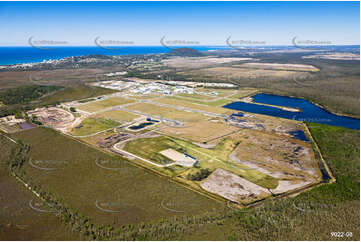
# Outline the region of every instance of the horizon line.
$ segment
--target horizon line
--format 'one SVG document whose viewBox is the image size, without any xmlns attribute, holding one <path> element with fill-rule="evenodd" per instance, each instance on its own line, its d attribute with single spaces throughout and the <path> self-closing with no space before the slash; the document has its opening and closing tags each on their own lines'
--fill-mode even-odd
<svg viewBox="0 0 361 242">
<path fill-rule="evenodd" d="M 232 49 L 233 48 L 227 45 L 171 45 L 168 47 L 166 47 L 162 45 L 130 45 L 132 46 L 124 45 L 110 45 L 104 47 L 121 47 L 125 48 L 134 47 L 162 47 L 166 48 L 173 47 L 224 47 Z M 61 47 L 90 47 L 103 48 L 95 45 L 39 45 L 39 47 L 52 47 L 56 48 Z M 269 47 L 286 46 L 293 47 L 297 48 L 297 47 L 291 44 L 275 44 L 271 45 L 240 45 L 236 47 Z M 338 46 L 360 46 L 360 44 L 336 44 L 324 45 L 320 45 L 314 44 L 316 45 L 301 45 L 304 46 L 321 46 L 325 47 Z M 26 45 L 0 45 L 0 47 L 26 47 L 35 48 L 34 46 Z"/>
</svg>

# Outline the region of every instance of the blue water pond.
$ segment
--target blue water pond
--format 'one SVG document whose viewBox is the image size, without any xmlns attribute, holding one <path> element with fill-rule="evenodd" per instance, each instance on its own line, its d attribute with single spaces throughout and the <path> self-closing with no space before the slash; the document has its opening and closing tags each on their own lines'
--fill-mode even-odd
<svg viewBox="0 0 361 242">
<path fill-rule="evenodd" d="M 360 130 L 360 120 L 353 118 L 336 115 L 329 112 L 303 99 L 280 96 L 267 94 L 257 94 L 253 96 L 253 101 L 260 104 L 247 103 L 243 102 L 234 102 L 226 105 L 223 107 L 234 110 L 266 115 L 283 118 L 296 120 L 301 121 L 311 122 L 343 127 L 351 129 Z M 263 105 L 261 104 L 265 104 L 274 105 L 293 108 L 302 110 L 299 112 L 293 112 L 280 109 L 280 108 Z"/>
</svg>

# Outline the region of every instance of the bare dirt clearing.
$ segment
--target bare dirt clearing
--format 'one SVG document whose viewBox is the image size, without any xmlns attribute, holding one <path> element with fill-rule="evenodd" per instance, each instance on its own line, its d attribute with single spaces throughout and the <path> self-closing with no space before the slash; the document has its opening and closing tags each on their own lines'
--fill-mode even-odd
<svg viewBox="0 0 361 242">
<path fill-rule="evenodd" d="M 63 109 L 54 107 L 50 107 L 48 108 L 38 108 L 34 110 L 30 111 L 27 112 L 29 116 L 36 116 L 39 121 L 47 126 L 49 126 L 56 129 L 66 128 L 67 126 L 71 125 L 75 118 L 74 117 L 71 113 Z"/>
<path fill-rule="evenodd" d="M 171 67 L 186 68 L 196 68 L 203 67 L 211 65 L 227 63 L 235 62 L 240 61 L 246 61 L 253 60 L 253 58 L 224 58 L 204 57 L 185 57 L 187 58 L 181 57 L 177 57 L 169 59 L 163 60 L 163 64 L 164 64 Z"/>
<path fill-rule="evenodd" d="M 315 158 L 311 145 L 307 143 L 285 137 L 282 137 L 257 131 L 249 131 L 247 132 L 240 132 L 236 134 L 239 138 L 240 143 L 234 151 L 230 158 L 237 162 L 250 166 L 259 171 L 281 179 L 302 179 L 313 182 L 320 180 L 322 176 Z"/>
<path fill-rule="evenodd" d="M 8 116 L 0 118 L 0 130 L 5 131 L 3 132 L 10 133 L 20 131 L 19 123 L 20 124 L 26 121 L 25 120 L 21 118 L 17 118 L 13 115 L 9 116 Z"/>
<path fill-rule="evenodd" d="M 201 187 L 207 191 L 213 193 L 215 193 L 227 199 L 237 203 L 242 202 L 246 203 L 252 200 L 259 199 L 270 195 L 269 191 L 266 189 L 248 181 L 232 173 L 219 168 L 210 175 L 206 180 L 201 183 Z"/>
<path fill-rule="evenodd" d="M 300 188 L 312 183 L 311 181 L 296 180 L 290 181 L 284 180 L 280 180 L 279 183 L 278 187 L 275 189 L 271 189 L 272 193 L 277 194 L 283 193 L 288 191 Z"/>
<path fill-rule="evenodd" d="M 202 80 L 206 78 L 212 80 L 231 80 L 243 78 L 249 79 L 264 78 L 288 78 L 296 76 L 300 78 L 305 77 L 308 73 L 304 72 L 285 70 L 269 70 L 250 68 L 242 68 L 239 66 L 234 66 L 230 67 L 219 67 L 205 68 L 197 70 L 192 70 L 185 72 L 178 72 L 178 74 L 192 76 L 195 80 L 202 79 Z"/>
<path fill-rule="evenodd" d="M 191 167 L 196 161 L 195 159 L 191 157 L 174 150 L 174 149 L 169 148 L 160 152 L 162 155 L 174 161 L 175 161 L 175 163 L 182 166 Z"/>
<path fill-rule="evenodd" d="M 304 56 L 301 58 L 308 59 L 323 59 L 340 60 L 360 60 L 360 55 L 351 53 L 326 53 L 324 54 L 320 54 Z"/>
<path fill-rule="evenodd" d="M 311 65 L 297 64 L 288 64 L 270 63 L 245 63 L 238 66 L 248 68 L 262 69 L 266 70 L 268 69 L 275 70 L 279 70 L 298 71 L 313 71 L 311 72 L 319 71 L 319 69 Z"/>
</svg>

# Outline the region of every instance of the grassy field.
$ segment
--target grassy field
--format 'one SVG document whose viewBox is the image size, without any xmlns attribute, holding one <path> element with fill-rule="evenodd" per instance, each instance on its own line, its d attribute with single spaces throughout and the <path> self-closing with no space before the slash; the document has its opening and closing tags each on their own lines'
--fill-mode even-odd
<svg viewBox="0 0 361 242">
<path fill-rule="evenodd" d="M 184 93 L 179 93 L 181 94 L 177 94 L 177 96 L 182 97 L 193 99 L 201 100 L 206 101 L 211 101 L 217 98 L 217 96 L 199 94 L 197 93 L 190 94 Z"/>
<path fill-rule="evenodd" d="M 140 117 L 137 115 L 129 112 L 118 110 L 110 110 L 112 111 L 107 111 L 99 113 L 95 116 L 98 118 L 111 119 L 120 122 L 129 122 L 138 117 Z"/>
<path fill-rule="evenodd" d="M 271 70 L 259 69 L 245 68 L 241 68 L 237 65 L 230 66 L 214 67 L 198 69 L 189 71 L 179 72 L 176 74 L 192 76 L 196 78 L 195 81 L 200 81 L 205 79 L 212 80 L 212 82 L 216 80 L 225 80 L 223 81 L 238 79 L 242 78 L 249 79 L 255 79 L 268 77 L 270 79 L 276 79 L 278 78 L 282 80 L 289 78 L 295 75 L 300 76 L 305 76 L 307 73 L 297 71 L 285 70 Z"/>
<path fill-rule="evenodd" d="M 192 100 L 181 98 L 174 96 L 176 97 L 167 97 L 161 98 L 154 100 L 154 102 L 161 103 L 178 106 L 181 106 L 193 109 L 200 110 L 213 113 L 222 114 L 231 114 L 232 112 L 228 109 L 217 107 L 219 104 L 219 102 L 224 102 L 223 99 L 219 99 L 223 101 L 215 101 L 214 103 L 218 102 L 216 106 L 215 104 L 215 107 L 212 107 L 212 103 L 205 103 L 199 102 L 199 104 L 195 103 L 197 102 L 196 100 Z M 230 101 L 228 99 L 227 103 L 232 101 Z M 211 106 L 206 106 L 209 105 Z"/>
<path fill-rule="evenodd" d="M 129 94 L 129 95 L 128 97 L 136 99 L 150 99 L 157 98 L 160 96 L 156 95 L 150 95 L 152 94 L 146 95 L 135 95 Z"/>
<path fill-rule="evenodd" d="M 1 240 L 79 240 L 80 236 L 75 233 L 71 233 L 57 218 L 54 214 L 45 212 L 40 212 L 30 208 L 29 203 L 32 199 L 34 206 L 39 202 L 34 195 L 21 184 L 17 182 L 15 178 L 10 175 L 6 163 L 9 159 L 13 159 L 16 148 L 15 144 L 2 136 L 0 136 L 0 203 L 0 236 Z"/>
<path fill-rule="evenodd" d="M 139 103 L 125 107 L 130 110 L 132 110 L 140 111 L 140 112 L 152 115 L 158 116 L 169 119 L 173 119 L 181 121 L 190 122 L 196 122 L 201 120 L 205 120 L 207 117 L 199 113 L 189 112 L 179 110 L 168 107 L 160 106 L 152 104 L 146 103 Z"/>
<path fill-rule="evenodd" d="M 84 99 L 77 102 L 82 103 L 86 103 L 91 101 L 95 101 L 97 99 L 93 98 L 87 98 L 89 99 Z"/>
<path fill-rule="evenodd" d="M 161 164 L 165 164 L 170 163 L 170 161 L 158 153 L 163 150 L 171 148 L 182 153 L 186 153 L 196 158 L 199 162 L 197 168 L 194 167 L 186 169 L 177 169 L 177 166 L 172 166 L 162 171 L 165 172 L 172 172 L 174 176 L 181 176 L 186 179 L 188 173 L 196 173 L 201 168 L 205 169 L 207 168 L 213 171 L 217 168 L 221 168 L 232 172 L 250 181 L 267 188 L 273 188 L 277 187 L 278 183 L 277 179 L 275 179 L 255 170 L 248 169 L 248 167 L 243 165 L 231 162 L 228 158 L 228 156 L 236 145 L 234 140 L 228 140 L 221 143 L 212 149 L 201 148 L 185 141 L 170 137 L 163 136 L 148 138 L 141 138 L 127 142 L 124 148 L 127 151 L 142 157 Z"/>
<path fill-rule="evenodd" d="M 213 96 L 212 92 L 216 92 L 218 94 L 213 97 L 219 98 L 220 97 L 225 97 L 229 96 L 233 94 L 233 95 L 243 90 L 239 90 L 231 89 L 209 88 L 196 88 L 196 91 L 199 92 L 207 93 L 209 95 Z"/>
<path fill-rule="evenodd" d="M 74 209 L 89 217 L 97 224 L 112 224 L 116 226 L 131 223 L 135 224 L 148 221 L 155 221 L 159 219 L 181 215 L 202 214 L 213 209 L 220 209 L 223 205 L 182 187 L 163 178 L 131 165 L 120 157 L 103 153 L 79 142 L 59 134 L 52 130 L 44 128 L 38 128 L 16 134 L 16 137 L 22 139 L 31 146 L 30 154 L 34 163 L 38 160 L 50 160 L 59 162 L 58 169 L 51 171 L 40 170 L 25 163 L 25 171 L 32 179 L 41 183 L 45 189 L 50 191 L 62 199 Z M 163 203 L 171 203 L 183 212 L 179 213 L 165 209 L 160 205 Z M 118 212 L 107 212 L 97 208 L 96 203 L 103 209 L 120 211 Z M 100 165 L 119 169 L 114 170 L 103 169 Z"/>
<path fill-rule="evenodd" d="M 115 121 L 102 118 L 87 118 L 82 121 L 82 122 L 80 126 L 74 128 L 71 132 L 72 135 L 77 136 L 83 136 L 92 134 L 105 130 L 116 127 L 120 125 L 120 123 Z"/>
<path fill-rule="evenodd" d="M 229 103 L 233 102 L 233 100 L 231 100 L 227 98 L 228 99 L 219 99 L 215 101 L 211 102 L 202 102 L 196 101 L 192 103 L 195 103 L 209 106 L 216 107 L 221 107 Z"/>
<path fill-rule="evenodd" d="M 237 93 L 233 95 L 228 97 L 230 99 L 239 99 L 243 98 L 247 96 L 249 96 L 257 92 L 258 92 L 258 90 L 253 88 L 240 88 Z"/>
<path fill-rule="evenodd" d="M 39 105 L 49 105 L 51 104 L 76 100 L 89 98 L 103 95 L 112 93 L 116 92 L 114 90 L 97 87 L 85 85 L 79 85 L 75 86 L 70 86 L 63 89 L 53 95 L 45 97 L 46 98 L 41 99 Z"/>
<path fill-rule="evenodd" d="M 201 88 L 195 89 L 199 92 L 208 94 L 209 95 L 193 94 L 179 94 L 173 97 L 178 100 L 185 101 L 190 103 L 204 105 L 214 107 L 221 107 L 227 104 L 253 94 L 257 92 L 257 90 L 253 88 L 241 88 L 236 90 L 230 89 L 221 89 Z M 212 95 L 211 92 L 216 92 L 218 95 Z M 195 108 L 200 106 L 194 106 Z M 189 103 L 185 105 L 190 105 Z"/>
<path fill-rule="evenodd" d="M 199 162 L 199 166 L 202 168 L 207 168 L 211 170 L 215 170 L 217 168 L 221 168 L 232 172 L 254 183 L 263 187 L 271 189 L 277 187 L 278 183 L 277 179 L 252 169 L 250 169 L 246 166 L 241 164 L 232 162 L 228 157 L 236 145 L 237 140 L 229 139 L 225 139 L 219 143 L 213 148 L 209 149 L 201 148 L 182 140 L 178 140 L 178 143 L 182 145 L 191 155 L 198 158 Z M 181 174 L 185 176 L 189 173 L 194 173 L 199 169 L 195 168 L 192 168 L 186 173 Z"/>
<path fill-rule="evenodd" d="M 320 70 L 315 67 L 310 65 L 295 65 L 271 63 L 243 63 L 245 64 L 240 64 L 239 67 L 244 68 L 258 69 L 269 70 L 283 70 L 298 71 L 302 71 L 317 72 Z"/>
<path fill-rule="evenodd" d="M 167 134 L 187 139 L 192 141 L 201 143 L 206 142 L 211 142 L 226 135 L 228 135 L 239 130 L 239 128 L 225 124 L 225 123 L 218 119 L 211 119 L 207 120 L 197 120 L 199 121 L 185 123 L 184 127 L 171 127 L 171 126 L 163 128 L 162 131 Z"/>
<path fill-rule="evenodd" d="M 141 157 L 152 161 L 159 164 L 168 164 L 174 162 L 158 152 L 171 148 L 183 153 L 186 151 L 178 144 L 171 139 L 167 139 L 166 137 L 160 136 L 153 138 L 144 138 L 128 141 L 125 146 L 124 149 L 129 152 L 137 155 Z"/>
<path fill-rule="evenodd" d="M 97 101 L 87 104 L 79 106 L 78 105 L 78 109 L 88 112 L 95 112 L 109 107 L 121 105 L 134 102 L 133 100 L 121 98 L 119 97 L 111 97 L 101 101 Z"/>
<path fill-rule="evenodd" d="M 233 100 L 226 98 L 228 99 L 219 99 L 212 101 L 206 101 L 198 99 L 190 99 L 179 96 L 174 96 L 173 98 L 178 100 L 180 101 L 184 101 L 189 103 L 196 104 L 204 105 L 212 107 L 221 107 L 233 101 Z M 204 109 L 204 107 L 194 106 L 195 108 L 197 107 L 203 109 Z M 185 104 L 188 105 L 190 104 Z"/>
</svg>

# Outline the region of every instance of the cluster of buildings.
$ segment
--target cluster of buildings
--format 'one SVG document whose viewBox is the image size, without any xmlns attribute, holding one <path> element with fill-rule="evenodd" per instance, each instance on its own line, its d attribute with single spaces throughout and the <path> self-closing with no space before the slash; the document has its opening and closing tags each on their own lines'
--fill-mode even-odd
<svg viewBox="0 0 361 242">
<path fill-rule="evenodd" d="M 182 86 L 178 85 L 174 87 L 174 93 L 176 94 L 181 93 L 192 94 L 194 93 L 194 89 L 186 86 Z"/>
<path fill-rule="evenodd" d="M 103 74 L 108 77 L 119 76 L 125 75 L 128 73 L 125 71 L 121 72 L 118 72 Z"/>
<path fill-rule="evenodd" d="M 58 60 L 54 59 L 44 60 L 42 62 L 38 62 L 26 63 L 16 64 L 6 65 L 0 66 L 0 69 L 10 69 L 8 70 L 17 69 L 24 69 L 36 67 L 40 67 L 44 65 L 54 65 L 61 64 L 66 62 L 71 58 L 69 57 L 65 58 L 63 58 Z"/>
<path fill-rule="evenodd" d="M 111 89 L 115 90 L 119 90 L 120 91 L 128 88 L 134 85 L 134 82 L 120 81 L 114 80 L 110 80 L 112 81 L 105 81 L 97 82 L 91 85 L 96 86 Z"/>
<path fill-rule="evenodd" d="M 183 93 L 192 94 L 194 93 L 194 89 L 191 87 L 179 85 L 168 85 L 158 82 L 131 81 L 131 80 L 124 81 L 116 80 L 108 81 L 97 82 L 92 85 L 97 86 L 121 91 L 127 89 L 129 93 L 145 95 L 154 94 L 170 95 Z"/>
<path fill-rule="evenodd" d="M 193 88 L 188 87 L 179 85 L 175 86 L 166 85 L 161 83 L 156 82 L 153 82 L 149 83 L 137 83 L 132 87 L 129 90 L 129 92 L 144 95 L 157 93 L 158 94 L 169 95 L 182 93 L 186 93 L 191 94 L 194 92 Z"/>
<path fill-rule="evenodd" d="M 5 131 L 3 132 L 9 133 L 13 132 L 18 131 L 19 127 L 18 125 L 22 125 L 21 124 L 26 122 L 27 121 L 21 118 L 17 118 L 13 115 L 9 115 L 11 116 L 8 116 L 0 118 L 0 130 Z"/>
<path fill-rule="evenodd" d="M 194 88 L 201 87 L 214 88 L 236 88 L 236 85 L 229 83 L 217 83 L 199 82 L 195 82 L 177 81 L 159 81 L 170 85 L 179 85 L 186 86 Z"/>
<path fill-rule="evenodd" d="M 166 85 L 157 83 L 149 83 L 145 84 L 141 83 L 136 83 L 134 86 L 129 89 L 129 91 L 130 93 L 141 94 L 145 95 L 150 94 L 158 93 L 160 94 L 169 95 L 172 93 L 170 87 Z"/>
</svg>

